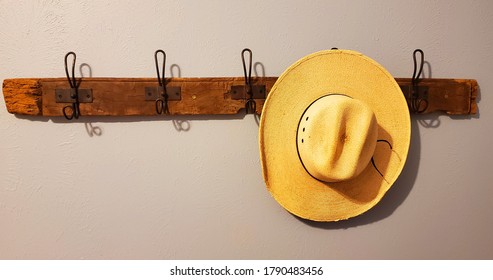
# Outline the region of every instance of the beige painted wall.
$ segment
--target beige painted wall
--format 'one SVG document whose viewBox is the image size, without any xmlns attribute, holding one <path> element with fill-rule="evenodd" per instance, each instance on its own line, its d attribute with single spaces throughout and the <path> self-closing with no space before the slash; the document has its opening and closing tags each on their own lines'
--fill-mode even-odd
<svg viewBox="0 0 493 280">
<path fill-rule="evenodd" d="M 84 117 L 70 124 L 62 118 L 29 118 L 7 114 L 2 95 L 0 102 L 0 259 L 271 259 L 471 259 L 493 258 L 493 194 L 492 143 L 493 103 L 490 96 L 493 89 L 493 1 L 487 1 L 100 1 L 60 1 L 54 0 L 10 1 L 2 0 L 0 12 L 0 79 L 20 77 L 64 77 L 63 57 L 70 49 L 78 53 L 78 63 L 88 64 L 82 70 L 87 77 L 91 68 L 93 77 L 154 77 L 153 52 L 160 47 L 167 51 L 169 65 L 178 64 L 182 77 L 242 76 L 240 53 L 245 46 L 253 49 L 255 62 L 262 63 L 266 76 L 276 76 L 297 59 L 314 51 L 335 47 L 358 50 L 380 62 L 396 77 L 409 77 L 412 73 L 412 52 L 416 47 L 424 49 L 428 65 L 425 76 L 437 78 L 476 78 L 481 86 L 480 114 L 474 117 L 412 116 L 413 137 L 409 158 L 401 177 L 380 204 L 366 214 L 345 222 L 326 224 L 304 222 L 287 213 L 269 196 L 262 179 L 257 144 L 257 125 L 252 116 L 242 117 L 114 118 Z M 187 131 L 175 129 L 180 123 Z M 100 135 L 88 133 L 95 128 Z"/>
</svg>

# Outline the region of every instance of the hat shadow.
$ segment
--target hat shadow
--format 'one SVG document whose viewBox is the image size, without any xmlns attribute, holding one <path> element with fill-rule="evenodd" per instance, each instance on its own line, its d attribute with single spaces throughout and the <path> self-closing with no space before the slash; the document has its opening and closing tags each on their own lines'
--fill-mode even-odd
<svg viewBox="0 0 493 280">
<path fill-rule="evenodd" d="M 409 151 L 405 165 L 400 175 L 392 186 L 383 197 L 379 203 L 364 213 L 352 218 L 335 222 L 320 222 L 304 219 L 295 215 L 291 214 L 295 218 L 309 226 L 324 229 L 342 229 L 360 226 L 370 224 L 384 219 L 388 217 L 402 204 L 409 194 L 414 185 L 419 167 L 420 155 L 421 148 L 419 130 L 419 125 L 418 120 L 411 119 L 411 141 Z"/>
</svg>

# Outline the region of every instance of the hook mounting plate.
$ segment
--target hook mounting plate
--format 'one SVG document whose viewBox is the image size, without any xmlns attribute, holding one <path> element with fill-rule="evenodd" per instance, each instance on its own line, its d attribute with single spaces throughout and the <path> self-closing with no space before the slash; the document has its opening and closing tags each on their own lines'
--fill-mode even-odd
<svg viewBox="0 0 493 280">
<path fill-rule="evenodd" d="M 145 90 L 145 100 L 148 101 L 154 101 L 162 97 L 162 95 L 164 92 L 163 87 L 159 86 L 160 87 L 146 87 Z M 176 101 L 181 100 L 181 87 L 166 87 L 166 90 L 168 94 L 168 101 L 172 100 Z"/>
<path fill-rule="evenodd" d="M 420 85 L 416 87 L 416 91 L 417 90 L 414 94 L 416 96 L 413 96 L 412 91 L 413 93 L 412 87 L 413 89 L 412 85 L 400 85 L 401 90 L 406 98 L 407 99 L 417 98 L 428 99 L 428 95 L 429 87 Z"/>
<path fill-rule="evenodd" d="M 55 97 L 56 103 L 72 103 L 76 102 L 75 93 L 75 89 L 71 88 L 67 88 L 69 89 L 55 89 Z M 92 103 L 93 101 L 93 96 L 92 89 L 79 89 L 77 90 L 78 94 L 78 102 L 81 103 Z"/>
<path fill-rule="evenodd" d="M 231 86 L 231 92 L 230 90 L 231 98 L 231 99 L 236 100 L 241 100 L 249 98 L 249 96 L 247 96 L 245 85 L 240 85 L 242 86 Z M 265 85 L 252 85 L 253 100 L 254 99 L 265 99 L 266 97 L 266 89 Z"/>
</svg>

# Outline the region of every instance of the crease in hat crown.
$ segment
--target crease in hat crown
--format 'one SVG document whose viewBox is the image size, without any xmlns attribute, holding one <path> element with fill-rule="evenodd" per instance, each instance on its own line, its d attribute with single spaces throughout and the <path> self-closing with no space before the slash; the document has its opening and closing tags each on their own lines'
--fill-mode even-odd
<svg viewBox="0 0 493 280">
<path fill-rule="evenodd" d="M 317 180 L 328 182 L 337 182 L 349 180 L 359 175 L 370 162 L 377 142 L 378 128 L 376 118 L 370 107 L 363 102 L 341 94 L 330 94 L 317 99 L 306 109 L 299 122 L 297 133 L 297 148 L 300 159 L 307 172 Z"/>
</svg>

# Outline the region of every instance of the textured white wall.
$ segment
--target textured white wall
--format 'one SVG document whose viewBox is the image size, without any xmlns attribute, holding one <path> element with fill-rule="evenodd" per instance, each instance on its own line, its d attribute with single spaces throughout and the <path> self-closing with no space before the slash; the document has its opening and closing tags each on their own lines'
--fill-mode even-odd
<svg viewBox="0 0 493 280">
<path fill-rule="evenodd" d="M 409 77 L 412 73 L 412 50 L 423 48 L 429 65 L 425 75 L 437 78 L 473 78 L 478 80 L 481 90 L 479 116 L 452 118 L 440 115 L 413 117 L 413 135 L 410 155 L 403 174 L 381 203 L 363 215 L 345 222 L 322 224 L 304 222 L 287 213 L 269 195 L 262 180 L 257 143 L 257 126 L 252 116 L 219 117 L 209 116 L 172 118 L 114 118 L 82 117 L 78 122 L 67 122 L 62 118 L 49 119 L 9 115 L 0 97 L 0 259 L 104 259 L 271 258 L 322 259 L 493 258 L 493 203 L 492 140 L 493 104 L 489 93 L 493 91 L 493 1 L 486 1 L 164 1 L 61 1 L 53 0 L 19 1 L 2 0 L 0 12 L 0 79 L 23 77 L 64 77 L 63 57 L 70 49 L 78 53 L 78 63 L 88 63 L 94 77 L 154 77 L 153 52 L 160 47 L 167 51 L 168 65 L 178 64 L 182 77 L 243 76 L 240 53 L 245 46 L 253 50 L 254 60 L 264 66 L 266 76 L 277 76 L 294 61 L 312 52 L 333 47 L 358 50 L 380 62 L 396 77 Z M 189 131 L 177 131 L 177 119 Z M 439 127 L 429 128 L 422 125 L 431 122 Z M 88 133 L 94 127 L 100 135 Z M 90 75 L 86 66 L 83 75 Z"/>
</svg>

